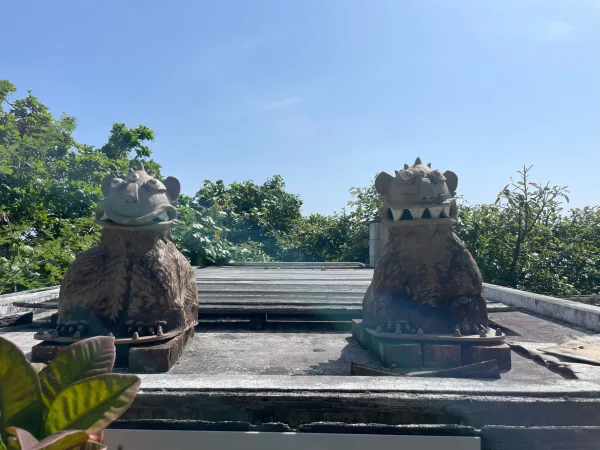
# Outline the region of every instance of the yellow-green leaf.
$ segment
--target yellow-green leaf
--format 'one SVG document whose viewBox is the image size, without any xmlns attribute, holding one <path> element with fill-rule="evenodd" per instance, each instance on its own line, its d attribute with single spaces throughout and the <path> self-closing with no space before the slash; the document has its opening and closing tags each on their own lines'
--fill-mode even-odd
<svg viewBox="0 0 600 450">
<path fill-rule="evenodd" d="M 48 409 L 58 394 L 70 385 L 80 380 L 94 376 L 111 372 L 115 361 L 114 337 L 100 336 L 80 341 L 71 345 L 67 349 L 57 354 L 39 374 L 43 402 Z"/>
<path fill-rule="evenodd" d="M 39 433 L 42 415 L 42 405 L 39 381 L 36 373 L 21 351 L 16 345 L 4 338 L 0 337 L 0 433 L 6 433 L 5 429 L 12 426 L 29 430 L 36 437 Z M 2 435 L 6 439 L 6 434 Z"/>
<path fill-rule="evenodd" d="M 141 380 L 135 375 L 105 374 L 82 380 L 73 384 L 59 393 L 49 409 L 44 427 L 47 434 L 68 429 L 83 429 L 89 434 L 96 433 L 104 429 L 120 416 L 131 404 L 139 388 Z"/>
<path fill-rule="evenodd" d="M 46 364 L 42 363 L 31 363 L 31 365 L 35 371 L 38 375 L 39 377 L 39 372 L 46 367 Z"/>
</svg>

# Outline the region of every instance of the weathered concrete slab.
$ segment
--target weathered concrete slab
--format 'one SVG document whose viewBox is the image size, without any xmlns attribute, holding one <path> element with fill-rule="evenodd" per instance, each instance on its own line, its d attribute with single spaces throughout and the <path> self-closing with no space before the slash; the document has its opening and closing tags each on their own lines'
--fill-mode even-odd
<svg viewBox="0 0 600 450">
<path fill-rule="evenodd" d="M 549 342 L 562 343 L 572 339 L 584 336 L 589 336 L 589 332 L 584 331 L 573 328 L 522 312 L 514 311 L 510 312 L 494 312 L 489 314 L 489 318 L 492 323 L 498 325 L 507 336 L 507 341 L 520 342 L 518 341 L 535 342 Z"/>
<path fill-rule="evenodd" d="M 17 302 L 25 304 L 40 303 L 58 298 L 59 288 L 58 286 L 51 287 L 15 293 L 0 295 L 0 315 L 16 314 L 17 313 L 30 311 L 31 309 L 25 306 L 21 307 L 15 306 L 14 303 Z M 39 312 L 34 310 L 34 313 Z"/>
<path fill-rule="evenodd" d="M 484 283 L 484 295 L 491 300 L 497 301 L 512 306 L 516 306 L 527 310 L 548 319 L 558 321 L 586 330 L 600 333 L 600 307 L 547 296 Z"/>
<path fill-rule="evenodd" d="M 32 323 L 33 317 L 33 312 L 31 311 L 16 313 L 8 315 L 0 315 L 0 328 L 11 326 L 21 325 L 25 324 Z"/>
</svg>

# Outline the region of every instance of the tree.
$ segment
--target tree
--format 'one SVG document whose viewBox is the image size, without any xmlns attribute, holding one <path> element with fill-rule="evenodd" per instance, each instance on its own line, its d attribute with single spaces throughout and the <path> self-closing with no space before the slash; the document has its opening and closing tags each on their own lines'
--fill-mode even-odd
<svg viewBox="0 0 600 450">
<path fill-rule="evenodd" d="M 228 214 L 215 205 L 207 207 L 199 205 L 190 197 L 183 195 L 178 200 L 178 215 L 179 225 L 173 229 L 173 237 L 179 249 L 190 261 L 192 265 L 201 267 L 213 265 L 227 265 L 233 262 L 252 261 L 268 261 L 269 258 L 264 251 L 261 243 L 250 241 L 239 243 L 232 242 L 229 238 L 230 231 L 224 224 Z"/>
<path fill-rule="evenodd" d="M 227 186 L 220 180 L 213 182 L 205 179 L 203 186 L 194 197 L 194 207 L 199 211 L 208 208 L 213 208 L 224 213 L 223 224 L 229 231 L 228 236 L 232 243 L 239 244 L 253 241 L 261 244 L 268 255 L 274 258 L 278 257 L 279 247 L 277 243 L 277 237 L 288 233 L 301 217 L 300 211 L 302 202 L 298 196 L 287 192 L 282 177 L 276 174 L 260 186 L 253 181 L 234 182 Z"/>
<path fill-rule="evenodd" d="M 161 166 L 150 159 L 151 153 L 144 142 L 153 138 L 152 131 L 143 126 L 130 129 L 119 123 L 113 126 L 107 144 L 100 149 L 76 142 L 72 135 L 76 127 L 76 119 L 66 114 L 57 119 L 53 118 L 48 109 L 29 90 L 24 98 L 12 101 L 9 97 L 16 92 L 15 86 L 7 80 L 0 80 L 0 293 L 60 283 L 66 269 L 76 256 L 97 241 L 100 231 L 92 219 L 97 203 L 103 198 L 100 188 L 102 178 L 108 173 L 125 174 L 141 161 L 158 173 Z"/>
</svg>

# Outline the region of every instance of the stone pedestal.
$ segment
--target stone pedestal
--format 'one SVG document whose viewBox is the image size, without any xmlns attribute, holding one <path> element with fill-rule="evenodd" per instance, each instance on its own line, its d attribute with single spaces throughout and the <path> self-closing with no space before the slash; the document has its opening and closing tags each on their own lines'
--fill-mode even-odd
<svg viewBox="0 0 600 450">
<path fill-rule="evenodd" d="M 504 335 L 496 336 L 492 330 L 486 336 L 463 336 L 459 337 L 448 335 L 401 334 L 378 332 L 365 328 L 360 320 L 353 320 L 352 327 L 352 335 L 362 347 L 371 350 L 385 366 L 394 368 L 413 369 L 421 369 L 425 368 L 436 369 L 459 367 L 476 363 L 495 360 L 501 372 L 511 370 L 511 351 L 509 346 L 504 343 Z"/>
<path fill-rule="evenodd" d="M 132 373 L 166 373 L 176 364 L 183 353 L 187 342 L 195 335 L 193 327 L 174 337 L 160 341 L 151 342 L 144 344 L 124 344 L 116 342 L 116 358 L 115 367 L 127 368 Z M 31 361 L 38 363 L 47 363 L 60 352 L 69 348 L 69 344 L 60 342 L 44 341 L 32 347 Z"/>
</svg>

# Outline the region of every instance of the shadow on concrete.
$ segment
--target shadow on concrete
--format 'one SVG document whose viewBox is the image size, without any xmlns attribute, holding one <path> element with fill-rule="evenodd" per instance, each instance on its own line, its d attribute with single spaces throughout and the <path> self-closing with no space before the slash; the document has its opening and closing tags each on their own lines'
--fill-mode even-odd
<svg viewBox="0 0 600 450">
<path fill-rule="evenodd" d="M 301 375 L 302 376 L 308 375 L 351 376 L 351 362 L 376 368 L 383 369 L 383 365 L 366 350 L 361 347 L 353 337 L 346 337 L 347 345 L 342 349 L 338 359 L 332 360 L 314 365 L 302 373 L 295 374 L 295 376 Z M 324 350 L 316 348 L 312 351 L 317 352 Z"/>
</svg>

